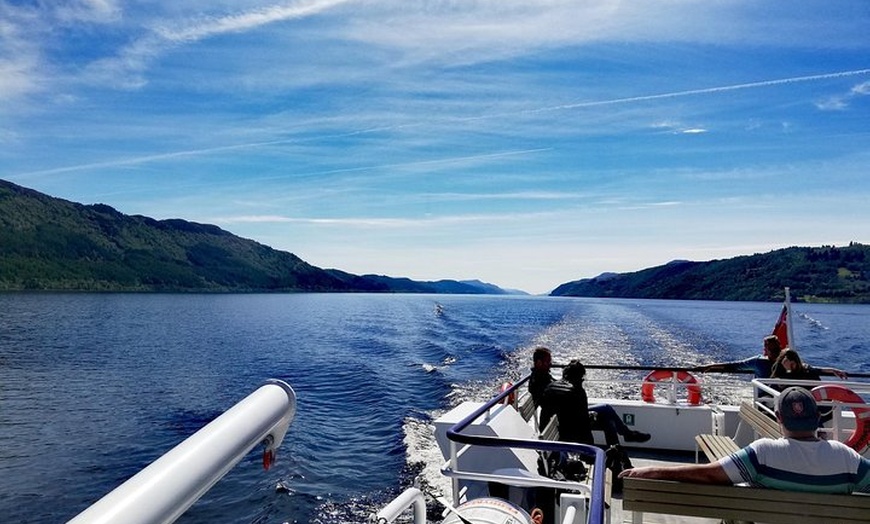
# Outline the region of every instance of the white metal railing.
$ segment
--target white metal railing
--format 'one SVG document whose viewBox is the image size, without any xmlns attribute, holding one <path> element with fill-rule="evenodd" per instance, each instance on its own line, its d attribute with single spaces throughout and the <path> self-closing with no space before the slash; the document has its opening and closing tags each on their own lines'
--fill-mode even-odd
<svg viewBox="0 0 870 524">
<path fill-rule="evenodd" d="M 524 386 L 529 376 L 500 393 L 447 430 L 450 454 L 441 471 L 452 480 L 454 501 L 460 501 L 460 479 L 470 481 L 498 482 L 507 485 L 521 487 L 550 487 L 583 493 L 580 506 L 583 514 L 577 515 L 576 508 L 570 512 L 570 519 L 562 520 L 562 524 L 575 524 L 580 521 L 589 524 L 604 524 L 606 511 L 604 500 L 605 490 L 605 463 L 603 450 L 590 445 L 555 441 L 498 437 L 485 435 L 467 434 L 462 433 L 474 421 L 512 395 L 516 397 L 516 391 Z M 486 448 L 515 448 L 541 451 L 578 453 L 587 457 L 593 462 L 592 474 L 586 483 L 559 481 L 518 469 L 501 469 L 490 472 L 481 472 L 463 471 L 458 466 L 458 457 L 473 446 L 480 446 Z"/>
<path fill-rule="evenodd" d="M 426 524 L 426 506 L 425 499 L 421 491 L 416 488 L 408 488 L 388 505 L 377 513 L 371 521 L 380 524 L 388 524 L 393 522 L 407 509 L 413 507 L 413 524 Z"/>
<path fill-rule="evenodd" d="M 775 417 L 774 410 L 775 399 L 780 394 L 780 390 L 787 386 L 800 386 L 811 390 L 816 387 L 833 385 L 846 388 L 864 400 L 864 402 L 850 402 L 838 400 L 822 400 L 816 402 L 822 411 L 831 410 L 830 425 L 827 424 L 819 430 L 838 440 L 843 440 L 851 435 L 856 426 L 857 419 L 855 415 L 856 412 L 865 417 L 870 410 L 870 406 L 867 402 L 870 398 L 870 382 L 827 380 L 823 381 L 811 380 L 769 379 L 756 379 L 752 381 L 755 402 L 758 407 L 768 413 L 771 417 Z"/>
<path fill-rule="evenodd" d="M 279 380 L 270 380 L 214 420 L 69 521 L 74 524 L 116 523 L 135 524 L 169 523 L 178 518 L 255 447 L 261 443 L 267 445 L 264 454 L 264 466 L 268 467 L 296 412 L 296 394 L 289 385 Z"/>
</svg>

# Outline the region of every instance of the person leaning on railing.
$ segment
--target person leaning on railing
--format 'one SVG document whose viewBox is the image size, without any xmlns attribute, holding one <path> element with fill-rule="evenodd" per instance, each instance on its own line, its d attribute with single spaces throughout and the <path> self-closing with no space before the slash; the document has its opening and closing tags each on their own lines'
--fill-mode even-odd
<svg viewBox="0 0 870 524">
<path fill-rule="evenodd" d="M 771 335 L 763 338 L 763 354 L 754 356 L 743 360 L 730 362 L 709 364 L 696 367 L 695 370 L 702 372 L 753 372 L 756 378 L 770 378 L 773 365 L 782 350 L 779 341 L 775 335 Z"/>
<path fill-rule="evenodd" d="M 834 375 L 843 380 L 848 379 L 848 374 L 841 370 L 829 367 L 822 367 L 812 366 L 803 362 L 798 352 L 787 347 L 774 362 L 770 378 L 782 379 L 809 380 L 817 381 L 821 380 L 821 374 Z"/>
<path fill-rule="evenodd" d="M 778 439 L 760 439 L 716 462 L 704 464 L 641 467 L 623 471 L 619 478 L 630 477 L 725 485 L 747 483 L 754 486 L 794 491 L 833 493 L 870 492 L 870 461 L 839 441 L 820 439 L 817 435 L 819 416 L 817 404 L 811 393 L 800 387 L 789 387 L 777 397 L 775 412 L 784 436 Z"/>
</svg>

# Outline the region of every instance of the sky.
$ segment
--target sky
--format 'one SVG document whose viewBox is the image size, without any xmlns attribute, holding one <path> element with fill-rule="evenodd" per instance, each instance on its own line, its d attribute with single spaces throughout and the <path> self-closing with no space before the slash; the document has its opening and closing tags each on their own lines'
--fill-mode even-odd
<svg viewBox="0 0 870 524">
<path fill-rule="evenodd" d="M 609 272 L 630 272 L 679 260 L 707 261 L 795 246 L 843 245 L 870 241 L 870 1 L 864 0 L 782 2 L 769 0 L 535 0 L 309 0 L 282 2 L 251 0 L 72 0 L 64 2 L 0 1 L 0 179 L 83 204 L 105 203 L 126 214 L 208 223 L 297 256 L 318 267 L 423 280 L 474 279 L 531 293 L 547 293 L 563 283 Z"/>
</svg>

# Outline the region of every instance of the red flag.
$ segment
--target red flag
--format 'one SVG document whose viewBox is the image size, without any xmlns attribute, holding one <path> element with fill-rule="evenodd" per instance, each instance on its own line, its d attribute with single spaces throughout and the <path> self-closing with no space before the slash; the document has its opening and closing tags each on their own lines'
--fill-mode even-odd
<svg viewBox="0 0 870 524">
<path fill-rule="evenodd" d="M 781 348 L 789 347 L 787 322 L 788 310 L 787 305 L 784 304 L 778 320 L 775 325 L 772 334 L 776 336 L 780 343 Z"/>
</svg>

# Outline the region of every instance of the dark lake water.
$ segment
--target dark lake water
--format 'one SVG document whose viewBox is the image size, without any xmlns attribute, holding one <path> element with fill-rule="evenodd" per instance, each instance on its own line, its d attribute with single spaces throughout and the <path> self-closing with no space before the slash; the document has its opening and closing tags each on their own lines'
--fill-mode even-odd
<svg viewBox="0 0 870 524">
<path fill-rule="evenodd" d="M 64 522 L 271 378 L 287 380 L 298 394 L 298 412 L 272 469 L 264 473 L 258 453 L 252 453 L 178 522 L 360 523 L 425 471 L 420 465 L 440 461 L 431 436 L 431 418 L 466 398 L 488 398 L 502 381 L 526 374 L 533 346 L 551 346 L 556 363 L 579 357 L 587 364 L 685 366 L 748 357 L 760 351 L 760 341 L 772 328 L 782 304 L 475 296 L 304 294 L 272 295 L 0 294 L 0 512 L 5 522 Z M 870 306 L 796 304 L 794 308 L 795 339 L 802 356 L 811 363 L 870 373 Z M 288 494 L 274 490 L 279 480 L 292 488 Z"/>
</svg>

